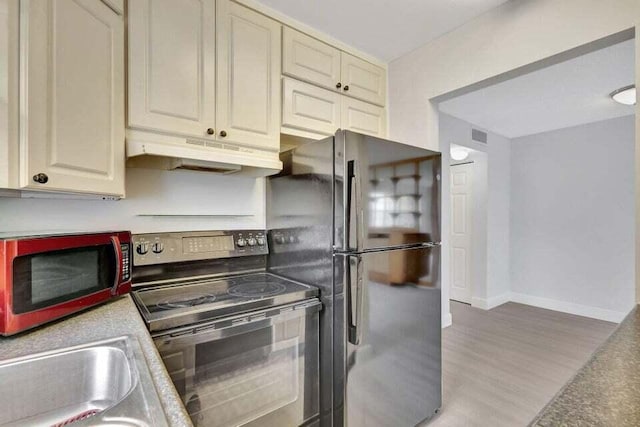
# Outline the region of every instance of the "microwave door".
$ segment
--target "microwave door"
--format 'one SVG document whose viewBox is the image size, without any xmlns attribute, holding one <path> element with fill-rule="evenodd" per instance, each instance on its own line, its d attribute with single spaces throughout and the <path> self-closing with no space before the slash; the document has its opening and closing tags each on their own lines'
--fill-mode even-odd
<svg viewBox="0 0 640 427">
<path fill-rule="evenodd" d="M 334 355 L 337 366 L 341 366 L 336 382 L 344 385 L 343 394 L 335 398 L 337 411 L 334 425 L 362 426 L 369 425 L 416 425 L 433 416 L 441 405 L 441 295 L 439 283 L 439 268 L 440 246 L 436 248 L 382 251 L 342 256 L 344 264 L 344 307 L 341 313 L 344 328 L 335 349 L 344 353 Z"/>
<path fill-rule="evenodd" d="M 339 131 L 336 137 L 336 159 L 343 159 L 341 167 L 336 167 L 336 175 L 343 175 L 341 188 L 336 188 L 335 198 L 343 202 L 334 204 L 343 211 L 336 212 L 337 228 L 342 228 L 344 239 L 337 247 L 346 252 L 358 252 L 406 247 L 420 243 L 440 243 L 440 189 L 441 157 L 440 153 L 348 131 Z"/>
</svg>

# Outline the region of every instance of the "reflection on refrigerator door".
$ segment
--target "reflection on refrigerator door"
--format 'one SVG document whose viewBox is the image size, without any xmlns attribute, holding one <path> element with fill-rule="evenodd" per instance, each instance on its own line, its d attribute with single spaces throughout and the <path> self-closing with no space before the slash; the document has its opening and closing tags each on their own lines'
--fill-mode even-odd
<svg viewBox="0 0 640 427">
<path fill-rule="evenodd" d="M 440 300 L 440 289 L 428 280 L 407 281 L 401 285 L 390 285 L 375 281 L 378 273 L 373 268 L 384 258 L 415 256 L 422 259 L 438 258 L 439 248 L 407 251 L 393 251 L 345 257 L 346 268 L 345 281 L 350 287 L 346 294 L 345 322 L 347 326 L 346 337 L 346 364 L 345 368 L 346 386 L 346 423 L 349 427 L 370 426 L 414 426 L 434 415 L 441 405 Z M 358 265 L 363 275 L 358 278 Z"/>
</svg>

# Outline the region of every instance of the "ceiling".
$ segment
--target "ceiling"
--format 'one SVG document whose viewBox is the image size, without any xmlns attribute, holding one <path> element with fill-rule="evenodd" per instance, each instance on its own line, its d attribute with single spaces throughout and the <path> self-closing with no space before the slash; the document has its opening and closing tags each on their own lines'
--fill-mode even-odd
<svg viewBox="0 0 640 427">
<path fill-rule="evenodd" d="M 507 1 L 507 0 L 276 0 L 258 0 L 263 4 L 291 17 L 362 51 L 387 62 L 413 50 L 433 39 L 460 26 L 475 17 Z"/>
<path fill-rule="evenodd" d="M 634 114 L 635 106 L 623 106 L 613 101 L 609 95 L 614 90 L 634 83 L 634 41 L 630 40 L 489 87 L 442 102 L 439 106 L 441 111 L 466 121 L 484 129 L 512 138 Z"/>
</svg>

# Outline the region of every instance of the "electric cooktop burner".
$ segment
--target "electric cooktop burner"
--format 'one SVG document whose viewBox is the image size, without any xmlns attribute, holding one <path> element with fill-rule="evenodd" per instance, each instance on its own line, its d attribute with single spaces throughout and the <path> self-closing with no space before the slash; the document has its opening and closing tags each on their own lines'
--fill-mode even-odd
<svg viewBox="0 0 640 427">
<path fill-rule="evenodd" d="M 180 308 L 193 307 L 198 305 L 211 303 L 216 300 L 216 295 L 204 294 L 203 295 L 199 295 L 183 297 L 182 298 L 170 299 L 166 301 L 157 303 L 156 307 L 163 310 L 180 309 Z"/>
<path fill-rule="evenodd" d="M 237 285 L 230 287 L 227 292 L 230 295 L 242 297 L 263 297 L 276 295 L 280 294 L 287 289 L 284 285 L 277 283 L 271 283 L 263 281 L 257 281 Z"/>
<path fill-rule="evenodd" d="M 134 290 L 133 295 L 150 330 L 155 331 L 223 317 L 304 300 L 317 297 L 319 292 L 317 288 L 272 274 L 264 272 L 213 279 L 195 279 L 191 281 L 171 283 L 167 285 Z"/>
</svg>

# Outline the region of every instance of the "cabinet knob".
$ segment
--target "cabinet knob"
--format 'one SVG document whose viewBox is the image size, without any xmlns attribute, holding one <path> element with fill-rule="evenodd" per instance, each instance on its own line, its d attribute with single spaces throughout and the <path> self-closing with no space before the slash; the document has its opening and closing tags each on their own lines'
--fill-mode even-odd
<svg viewBox="0 0 640 427">
<path fill-rule="evenodd" d="M 39 173 L 35 175 L 34 174 L 33 179 L 34 181 L 41 184 L 44 184 L 48 182 L 48 177 L 46 174 L 42 173 Z"/>
<path fill-rule="evenodd" d="M 348 91 L 349 90 L 349 86 L 347 85 L 345 85 L 343 89 L 344 91 Z"/>
<path fill-rule="evenodd" d="M 338 89 L 342 87 L 342 85 L 339 81 L 336 85 L 336 89 L 337 87 Z"/>
<path fill-rule="evenodd" d="M 216 131 L 212 128 L 208 128 L 206 132 L 209 135 L 213 135 L 215 132 Z"/>
<path fill-rule="evenodd" d="M 223 131 L 220 131 L 219 135 L 221 136 L 219 137 L 225 137 L 227 136 L 227 132 L 225 130 L 221 130 Z"/>
</svg>

